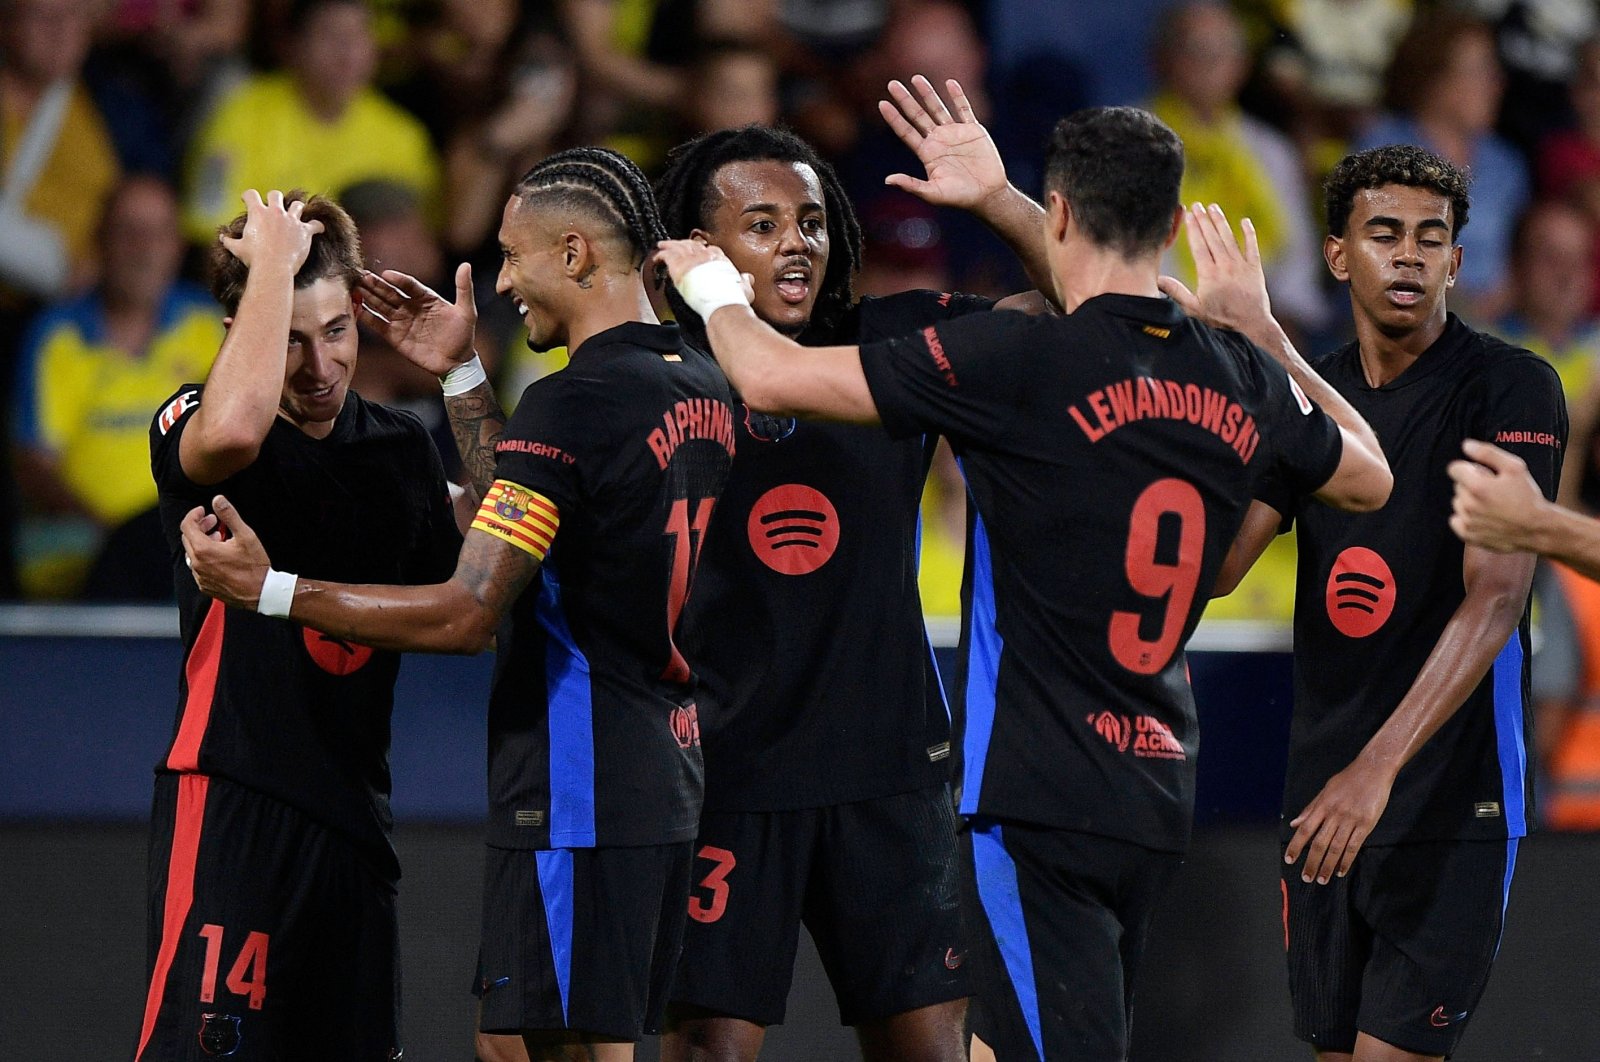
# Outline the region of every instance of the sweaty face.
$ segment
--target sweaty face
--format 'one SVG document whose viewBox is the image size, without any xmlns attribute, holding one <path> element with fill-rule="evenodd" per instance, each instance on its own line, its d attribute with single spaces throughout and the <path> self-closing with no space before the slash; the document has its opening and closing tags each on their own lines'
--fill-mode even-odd
<svg viewBox="0 0 1600 1062">
<path fill-rule="evenodd" d="M 737 269 L 754 277 L 754 310 L 759 317 L 783 333 L 796 334 L 809 323 L 828 265 L 829 241 L 823 191 L 816 173 L 806 164 L 767 160 L 728 163 L 712 177 L 717 203 L 708 220 L 709 228 L 696 231 L 725 253 Z"/>
<path fill-rule="evenodd" d="M 354 306 L 348 286 L 340 279 L 324 278 L 294 293 L 284 386 L 280 398 L 279 410 L 286 418 L 314 437 L 326 437 L 342 408 L 357 361 L 358 335 L 354 318 Z"/>
<path fill-rule="evenodd" d="M 1370 320 L 1385 334 L 1399 336 L 1445 317 L 1445 292 L 1453 283 L 1460 264 L 1460 248 L 1452 244 L 1450 199 L 1430 190 L 1393 184 L 1357 192 L 1344 236 L 1328 238 L 1324 252 L 1335 278 L 1349 283 L 1356 316 Z"/>
<path fill-rule="evenodd" d="M 564 320 L 555 300 L 560 288 L 560 243 L 550 239 L 532 210 L 523 208 L 521 198 L 512 195 L 505 206 L 498 235 L 502 256 L 502 264 L 496 280 L 496 293 L 510 297 L 528 329 L 528 346 L 535 350 L 545 350 L 566 343 Z"/>
</svg>

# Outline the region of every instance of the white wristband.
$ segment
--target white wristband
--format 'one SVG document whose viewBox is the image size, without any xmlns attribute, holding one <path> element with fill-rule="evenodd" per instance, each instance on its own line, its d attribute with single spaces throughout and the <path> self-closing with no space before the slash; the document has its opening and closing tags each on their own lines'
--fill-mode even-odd
<svg viewBox="0 0 1600 1062">
<path fill-rule="evenodd" d="M 741 274 L 731 262 L 722 257 L 704 262 L 690 270 L 676 286 L 687 305 L 704 321 L 708 321 L 714 311 L 728 305 L 749 306 L 749 301 L 745 293 Z"/>
<path fill-rule="evenodd" d="M 295 574 L 282 572 L 269 568 L 260 591 L 257 608 L 258 613 L 266 616 L 278 618 L 288 618 L 290 613 L 298 578 Z"/>
<path fill-rule="evenodd" d="M 475 354 L 471 360 L 453 368 L 440 378 L 444 396 L 449 397 L 457 396 L 471 390 L 487 380 L 480 358 Z"/>
</svg>

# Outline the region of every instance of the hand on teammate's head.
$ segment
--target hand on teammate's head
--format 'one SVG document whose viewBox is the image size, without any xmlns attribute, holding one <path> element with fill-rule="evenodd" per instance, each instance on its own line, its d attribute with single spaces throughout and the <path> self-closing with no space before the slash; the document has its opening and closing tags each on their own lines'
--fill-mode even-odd
<svg viewBox="0 0 1600 1062">
<path fill-rule="evenodd" d="M 271 261 L 279 262 L 289 268 L 291 275 L 300 269 L 309 254 L 313 237 L 324 231 L 323 223 L 317 220 L 303 221 L 301 216 L 306 204 L 302 199 L 286 205 L 282 191 L 270 189 L 264 201 L 257 189 L 247 189 L 241 197 L 246 207 L 246 222 L 240 235 L 235 237 L 223 232 L 217 237 L 224 248 L 248 267 Z"/>
</svg>

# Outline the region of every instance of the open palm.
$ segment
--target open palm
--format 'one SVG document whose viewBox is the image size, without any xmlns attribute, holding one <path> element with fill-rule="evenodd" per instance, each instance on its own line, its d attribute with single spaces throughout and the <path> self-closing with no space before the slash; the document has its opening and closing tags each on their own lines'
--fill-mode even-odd
<svg viewBox="0 0 1600 1062">
<path fill-rule="evenodd" d="M 455 274 L 456 300 L 453 304 L 415 278 L 391 269 L 380 275 L 369 272 L 363 274 L 359 284 L 368 327 L 406 359 L 438 376 L 472 359 L 477 315 L 473 295 L 470 264 L 462 263 Z"/>
<path fill-rule="evenodd" d="M 911 79 L 920 100 L 900 81 L 891 81 L 888 88 L 892 101 L 879 101 L 879 111 L 894 132 L 915 153 L 927 172 L 924 180 L 897 172 L 885 179 L 887 184 L 904 189 L 935 205 L 973 210 L 987 197 L 1008 187 L 1003 161 L 986 128 L 977 119 L 971 105 L 958 82 L 948 79 L 946 85 L 955 113 L 948 108 L 930 82 L 920 74 Z"/>
</svg>

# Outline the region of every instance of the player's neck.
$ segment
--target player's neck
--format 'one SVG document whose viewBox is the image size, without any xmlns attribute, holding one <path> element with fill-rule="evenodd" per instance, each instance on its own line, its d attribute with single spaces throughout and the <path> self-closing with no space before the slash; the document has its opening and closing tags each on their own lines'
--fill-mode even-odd
<svg viewBox="0 0 1600 1062">
<path fill-rule="evenodd" d="M 1063 309 L 1070 314 L 1086 301 L 1103 294 L 1118 294 L 1154 298 L 1162 297 L 1157 282 L 1159 275 L 1159 259 L 1153 258 L 1129 259 L 1114 251 L 1098 248 L 1085 248 L 1081 245 L 1074 249 L 1066 266 L 1057 273 L 1057 287 Z"/>
<path fill-rule="evenodd" d="M 592 336 L 629 322 L 660 324 L 637 271 L 624 276 L 608 275 L 596 276 L 593 290 L 575 304 L 567 328 L 568 351 L 575 351 Z"/>
<path fill-rule="evenodd" d="M 1370 386 L 1381 387 L 1398 377 L 1438 340 L 1447 325 L 1446 310 L 1441 306 L 1439 312 L 1417 328 L 1400 333 L 1387 333 L 1374 320 L 1358 313 L 1355 320 L 1359 354 L 1365 378 Z"/>
</svg>

